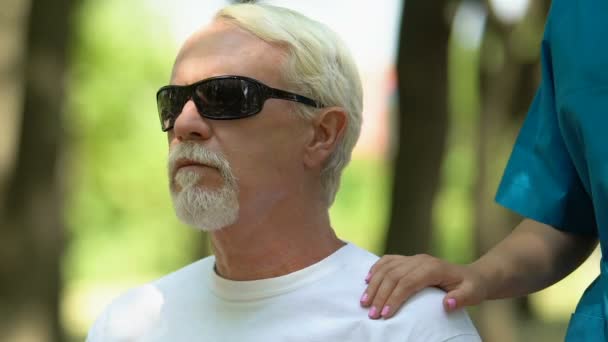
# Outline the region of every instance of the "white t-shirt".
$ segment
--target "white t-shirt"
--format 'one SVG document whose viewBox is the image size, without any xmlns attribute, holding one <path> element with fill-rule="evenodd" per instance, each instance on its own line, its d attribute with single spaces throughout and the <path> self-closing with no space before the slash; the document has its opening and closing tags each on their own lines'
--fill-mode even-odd
<svg viewBox="0 0 608 342">
<path fill-rule="evenodd" d="M 434 288 L 425 289 L 410 299 L 393 318 L 386 320 L 372 320 L 367 317 L 368 311 L 359 305 L 359 299 L 366 287 L 364 279 L 368 271 L 378 257 L 352 244 L 347 244 L 325 259 L 309 267 L 280 277 L 253 281 L 229 281 L 214 273 L 214 257 L 207 257 L 149 284 L 129 291 L 115 300 L 97 320 L 89 332 L 87 342 L 150 342 L 165 341 L 176 342 L 209 341 L 216 342 L 247 341 L 366 341 L 379 341 L 477 342 L 482 340 L 464 310 L 447 314 L 442 307 L 443 292 Z"/>
</svg>

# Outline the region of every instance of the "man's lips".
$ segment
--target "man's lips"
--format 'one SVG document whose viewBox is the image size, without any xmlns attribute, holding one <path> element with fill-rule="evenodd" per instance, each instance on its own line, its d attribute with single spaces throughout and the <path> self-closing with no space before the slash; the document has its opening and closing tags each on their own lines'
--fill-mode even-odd
<svg viewBox="0 0 608 342">
<path fill-rule="evenodd" d="M 179 159 L 175 164 L 173 170 L 173 176 L 182 168 L 191 166 L 200 167 L 213 167 L 202 163 L 187 159 Z"/>
</svg>

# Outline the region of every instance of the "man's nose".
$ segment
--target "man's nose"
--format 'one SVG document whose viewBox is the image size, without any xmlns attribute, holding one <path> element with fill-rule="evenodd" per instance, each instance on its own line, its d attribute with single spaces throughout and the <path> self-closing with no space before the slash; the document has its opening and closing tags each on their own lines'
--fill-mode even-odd
<svg viewBox="0 0 608 342">
<path fill-rule="evenodd" d="M 201 116 L 192 100 L 189 100 L 184 106 L 181 113 L 174 122 L 174 126 L 173 128 L 175 137 L 181 140 L 205 140 L 211 138 L 211 129 L 206 119 Z"/>
</svg>

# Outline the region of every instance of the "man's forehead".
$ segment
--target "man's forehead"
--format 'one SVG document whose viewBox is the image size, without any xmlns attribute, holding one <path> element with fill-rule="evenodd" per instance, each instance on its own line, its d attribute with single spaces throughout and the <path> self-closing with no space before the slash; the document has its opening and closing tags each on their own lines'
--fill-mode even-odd
<svg viewBox="0 0 608 342">
<path fill-rule="evenodd" d="M 251 33 L 226 20 L 215 20 L 208 25 L 201 28 L 193 33 L 185 42 L 180 50 L 180 54 L 191 50 L 216 48 L 233 49 L 237 49 L 243 45 L 250 46 L 264 42 Z"/>
<path fill-rule="evenodd" d="M 255 74 L 266 73 L 276 74 L 277 65 L 282 65 L 285 55 L 285 51 L 276 45 L 265 42 L 247 31 L 229 22 L 218 20 L 191 35 L 181 48 L 174 65 L 171 80 L 173 84 L 186 84 L 193 83 L 201 79 L 220 75 L 233 74 L 258 78 Z"/>
</svg>

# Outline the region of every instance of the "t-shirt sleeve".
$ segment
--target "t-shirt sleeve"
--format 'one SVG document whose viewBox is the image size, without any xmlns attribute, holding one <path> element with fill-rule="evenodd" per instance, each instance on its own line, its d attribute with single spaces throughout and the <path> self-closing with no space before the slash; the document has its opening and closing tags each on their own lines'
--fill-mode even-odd
<svg viewBox="0 0 608 342">
<path fill-rule="evenodd" d="M 163 324 L 160 318 L 163 302 L 163 297 L 161 292 L 151 284 L 147 284 L 138 288 L 131 289 L 112 301 L 105 309 L 90 329 L 86 342 L 116 342 L 137 341 L 144 340 L 157 330 L 162 328 Z"/>
<path fill-rule="evenodd" d="M 104 334 L 104 329 L 105 323 L 107 319 L 107 312 L 104 311 L 96 320 L 91 327 L 86 338 L 85 342 L 101 342 L 106 341 Z"/>
<path fill-rule="evenodd" d="M 496 202 L 526 217 L 549 225 L 567 232 L 589 235 L 597 235 L 595 217 L 591 200 L 583 185 L 570 156 L 561 131 L 556 107 L 554 77 L 551 49 L 551 39 L 548 33 L 551 20 L 550 14 L 541 50 L 542 80 L 517 139 L 497 192 Z"/>
<path fill-rule="evenodd" d="M 436 288 L 427 288 L 422 290 L 410 298 L 404 305 L 402 314 L 395 316 L 397 319 L 406 320 L 397 323 L 410 326 L 405 331 L 405 336 L 399 334 L 395 341 L 410 341 L 431 342 L 458 341 L 477 342 L 481 340 L 477 331 L 467 312 L 463 309 L 448 313 L 444 310 L 442 302 L 445 295 L 445 292 Z M 399 329 L 394 329 L 396 333 L 400 331 Z M 454 338 L 462 338 L 454 340 Z"/>
</svg>

